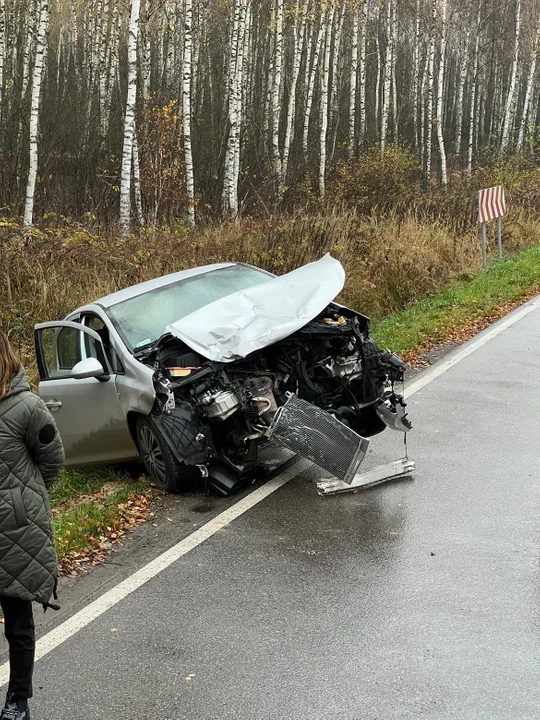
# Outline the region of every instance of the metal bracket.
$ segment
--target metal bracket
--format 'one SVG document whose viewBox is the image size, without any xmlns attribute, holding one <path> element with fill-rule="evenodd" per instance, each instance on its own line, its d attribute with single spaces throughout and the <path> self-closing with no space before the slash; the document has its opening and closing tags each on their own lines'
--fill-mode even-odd
<svg viewBox="0 0 540 720">
<path fill-rule="evenodd" d="M 357 473 L 350 485 L 336 478 L 332 479 L 325 479 L 317 482 L 318 495 L 327 496 L 354 491 L 360 488 L 365 489 L 390 480 L 408 476 L 416 469 L 416 465 L 414 461 L 407 458 L 403 458 L 388 464 L 377 466 L 361 473 Z"/>
</svg>

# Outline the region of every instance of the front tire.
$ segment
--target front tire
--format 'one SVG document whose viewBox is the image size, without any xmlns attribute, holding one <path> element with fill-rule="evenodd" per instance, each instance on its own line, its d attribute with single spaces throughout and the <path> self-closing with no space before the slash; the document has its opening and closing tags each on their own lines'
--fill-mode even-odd
<svg viewBox="0 0 540 720">
<path fill-rule="evenodd" d="M 154 483 L 162 490 L 169 493 L 181 493 L 190 489 L 199 474 L 196 468 L 189 467 L 178 462 L 174 457 L 165 439 L 154 421 L 149 417 L 142 416 L 137 419 L 136 430 L 138 448 L 148 474 Z"/>
</svg>

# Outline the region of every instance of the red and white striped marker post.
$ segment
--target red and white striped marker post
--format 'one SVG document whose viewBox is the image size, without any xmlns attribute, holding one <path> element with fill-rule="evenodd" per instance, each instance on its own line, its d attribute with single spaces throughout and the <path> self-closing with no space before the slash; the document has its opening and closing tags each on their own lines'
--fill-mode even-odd
<svg viewBox="0 0 540 720">
<path fill-rule="evenodd" d="M 502 259 L 502 241 L 501 220 L 507 213 L 504 186 L 497 186 L 479 191 L 479 221 L 482 227 L 482 257 L 483 267 L 487 267 L 486 223 L 497 219 L 497 232 L 499 259 Z"/>
</svg>

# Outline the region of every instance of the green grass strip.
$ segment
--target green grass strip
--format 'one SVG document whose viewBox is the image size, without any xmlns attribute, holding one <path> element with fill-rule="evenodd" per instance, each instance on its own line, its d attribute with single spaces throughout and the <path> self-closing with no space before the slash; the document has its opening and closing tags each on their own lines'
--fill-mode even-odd
<svg viewBox="0 0 540 720">
<path fill-rule="evenodd" d="M 443 342 L 453 330 L 479 318 L 489 317 L 500 305 L 519 301 L 524 298 L 540 285 L 540 245 L 518 253 L 503 262 L 493 262 L 488 268 L 467 279 L 457 281 L 445 290 L 426 299 L 405 310 L 373 324 L 372 333 L 381 346 L 390 348 L 397 353 L 404 353 L 414 350 L 426 343 Z"/>
<path fill-rule="evenodd" d="M 73 552 L 82 552 L 96 548 L 117 529 L 117 525 L 124 515 L 124 511 L 120 506 L 126 503 L 134 496 L 143 492 L 148 486 L 143 482 L 122 484 L 122 479 L 117 477 L 119 489 L 103 498 L 98 498 L 88 501 L 79 502 L 71 507 L 59 513 L 54 522 L 58 556 L 60 560 Z"/>
</svg>

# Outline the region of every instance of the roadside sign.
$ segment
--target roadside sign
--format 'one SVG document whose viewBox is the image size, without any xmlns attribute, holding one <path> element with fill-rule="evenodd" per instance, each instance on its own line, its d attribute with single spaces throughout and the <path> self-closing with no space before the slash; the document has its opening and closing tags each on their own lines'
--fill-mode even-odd
<svg viewBox="0 0 540 720">
<path fill-rule="evenodd" d="M 479 191 L 479 223 L 486 223 L 506 216 L 506 203 L 504 186 L 498 186 Z"/>
<path fill-rule="evenodd" d="M 481 223 L 482 251 L 482 259 L 483 267 L 487 267 L 487 252 L 486 229 L 486 223 L 497 219 L 497 235 L 499 259 L 502 259 L 502 237 L 501 218 L 505 216 L 507 211 L 504 186 L 497 186 L 492 188 L 484 189 L 479 191 L 479 223 Z"/>
</svg>

